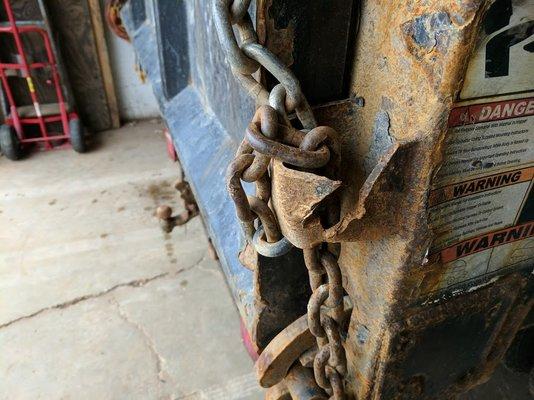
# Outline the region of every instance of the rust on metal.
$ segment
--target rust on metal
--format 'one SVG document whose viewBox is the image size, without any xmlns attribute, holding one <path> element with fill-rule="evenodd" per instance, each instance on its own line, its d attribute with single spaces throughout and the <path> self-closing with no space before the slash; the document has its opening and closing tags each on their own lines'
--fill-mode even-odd
<svg viewBox="0 0 534 400">
<path fill-rule="evenodd" d="M 312 295 L 308 304 L 308 324 L 309 328 L 313 335 L 317 337 L 322 338 L 326 337 L 326 333 L 324 328 L 321 322 L 321 315 L 320 311 L 322 306 L 329 297 L 329 284 L 323 284 L 315 289 Z"/>
<path fill-rule="evenodd" d="M 326 372 L 327 378 L 331 387 L 332 396 L 331 397 L 332 400 L 342 400 L 346 398 L 344 386 L 342 378 L 338 372 L 334 368 L 330 366 L 326 366 Z"/>
<path fill-rule="evenodd" d="M 166 205 L 161 205 L 163 206 L 159 206 L 156 210 L 156 214 L 159 219 L 165 220 L 169 219 L 172 215 L 172 208 Z"/>
<path fill-rule="evenodd" d="M 252 271 L 256 271 L 258 264 L 258 254 L 251 245 L 247 242 L 244 249 L 240 252 L 238 257 L 241 264 L 248 269 Z"/>
<path fill-rule="evenodd" d="M 265 155 L 279 159 L 291 165 L 306 168 L 318 168 L 327 164 L 330 158 L 330 153 L 327 147 L 323 146 L 317 150 L 306 150 L 286 144 L 284 144 L 294 142 L 295 134 L 298 130 L 292 128 L 282 127 L 283 131 L 281 132 L 284 143 L 272 140 L 266 137 L 260 130 L 256 124 L 252 123 L 248 126 L 246 138 L 249 144 L 258 152 Z"/>
<path fill-rule="evenodd" d="M 284 381 L 285 384 L 293 400 L 327 400 L 328 396 L 324 392 L 317 384 L 314 379 L 314 376 L 312 370 L 297 363 L 289 371 Z"/>
<path fill-rule="evenodd" d="M 311 332 L 308 325 L 307 315 L 303 315 L 278 334 L 266 347 L 262 352 L 255 365 L 256 373 L 261 386 L 266 387 L 272 387 L 280 383 L 293 364 L 297 362 L 308 368 L 313 368 L 317 353 L 316 337 Z M 333 324 L 336 314 L 332 308 L 323 306 L 322 319 L 329 318 L 329 322 L 323 321 L 327 331 L 326 334 L 332 335 L 330 339 L 335 352 L 332 364 L 342 373 L 345 369 L 345 358 L 341 351 L 341 338 L 337 337 L 337 333 Z M 344 315 L 343 320 L 348 320 L 352 311 L 352 304 L 346 295 L 343 299 Z M 325 367 L 330 359 L 330 346 L 322 347 L 327 354 L 325 362 L 322 366 L 322 374 L 326 377 Z M 329 291 L 325 291 L 327 297 Z"/>
<path fill-rule="evenodd" d="M 255 216 L 250 209 L 248 202 L 247 196 L 241 183 L 241 176 L 246 169 L 251 166 L 254 160 L 254 155 L 250 154 L 241 154 L 234 159 L 228 168 L 227 173 L 227 189 L 236 207 L 236 212 L 240 220 L 244 222 L 252 222 L 255 218 Z"/>
<path fill-rule="evenodd" d="M 252 121 L 261 132 L 262 134 L 271 139 L 276 139 L 278 128 L 278 118 L 274 109 L 268 106 L 264 105 L 257 109 Z M 266 177 L 266 172 L 270 162 L 270 157 L 260 153 L 255 153 L 253 163 L 242 172 L 242 179 L 247 182 L 252 182 L 259 181 Z M 254 149 L 250 145 L 247 140 L 243 140 L 238 149 L 237 154 L 248 154 L 252 153 Z"/>
<path fill-rule="evenodd" d="M 315 344 L 315 338 L 309 330 L 306 314 L 291 324 L 274 338 L 262 352 L 255 365 L 256 375 L 261 386 L 267 388 L 275 385 L 283 380 L 293 363 L 298 360 L 299 356 Z"/>
<path fill-rule="evenodd" d="M 290 394 L 284 381 L 282 381 L 277 384 L 267 389 L 266 393 L 265 394 L 264 400 L 292 400 L 291 394 Z"/>
<path fill-rule="evenodd" d="M 395 361 L 404 346 L 424 340 L 424 332 L 438 322 L 432 316 L 435 312 L 443 320 L 468 316 L 471 303 L 477 303 L 481 311 L 492 306 L 488 298 L 474 298 L 472 293 L 458 297 L 456 305 L 447 309 L 450 299 L 437 297 L 429 300 L 421 295 L 443 278 L 446 271 L 439 264 L 429 265 L 423 262 L 433 236 L 427 225 L 427 199 L 430 181 L 441 160 L 442 143 L 446 132 L 448 115 L 460 87 L 484 12 L 491 2 L 466 0 L 458 1 L 432 0 L 415 4 L 408 2 L 382 3 L 363 2 L 359 34 L 355 51 L 356 61 L 351 78 L 351 93 L 366 100 L 363 107 L 358 107 L 349 101 L 320 107 L 314 111 L 319 123 L 331 126 L 340 134 L 343 149 L 341 179 L 345 185 L 339 193 L 341 200 L 340 222 L 328 229 L 323 240 L 342 243 L 339 261 L 343 276 L 344 288 L 356 305 L 351 317 L 346 345 L 350 395 L 358 399 L 385 398 L 428 398 L 417 392 L 425 383 L 411 376 L 403 377 L 395 375 Z M 477 372 L 468 375 L 462 383 L 451 384 L 449 395 L 458 394 L 484 377 Z M 427 318 L 416 331 L 406 322 L 407 313 L 426 314 Z M 502 321 L 505 330 L 496 325 L 492 335 L 513 336 L 514 322 Z M 505 344 L 487 343 L 486 351 L 500 352 Z M 478 367 L 486 374 L 495 366 L 480 361 Z M 277 188 L 273 182 L 273 199 L 277 198 Z M 281 230 L 285 235 L 287 229 L 281 220 Z M 438 311 L 435 307 L 442 302 L 444 306 Z M 406 394 L 399 391 L 400 387 L 406 387 Z"/>
<path fill-rule="evenodd" d="M 330 358 L 330 346 L 323 346 L 317 354 L 314 360 L 313 366 L 314 372 L 315 377 L 319 386 L 326 390 L 331 388 L 330 383 L 328 378 L 326 374 L 326 367 L 328 366 L 328 362 Z"/>
<path fill-rule="evenodd" d="M 175 182 L 174 187 L 180 192 L 180 196 L 183 201 L 185 210 L 178 215 L 174 216 L 172 214 L 172 208 L 167 205 L 161 205 L 156 210 L 156 216 L 160 219 L 162 228 L 164 232 L 168 233 L 172 231 L 174 227 L 183 225 L 199 214 L 198 206 L 188 182 L 184 180 L 182 179 Z"/>
<path fill-rule="evenodd" d="M 229 171 L 229 189 L 249 241 L 239 256 L 242 263 L 254 271 L 255 311 L 252 333 L 253 341 L 263 352 L 255 366 L 262 386 L 270 387 L 267 399 L 295 398 L 290 379 L 313 372 L 316 381 L 332 399 L 347 397 L 361 400 L 414 398 L 423 400 L 453 397 L 486 378 L 502 357 L 532 303 L 524 295 L 528 276 L 509 272 L 496 274 L 486 281 L 465 283 L 448 292 L 439 291 L 447 275 L 459 272 L 439 261 L 430 264 L 427 257 L 433 237 L 427 216 L 429 189 L 442 160 L 449 113 L 456 100 L 485 13 L 492 0 L 430 0 L 422 2 L 362 1 L 358 37 L 347 56 L 357 59 L 346 79 L 350 92 L 345 100 L 317 106 L 312 113 L 293 71 L 285 67 L 303 61 L 298 58 L 298 38 L 290 18 L 277 26 L 272 15 L 276 12 L 287 14 L 286 2 L 270 0 L 257 1 L 257 38 L 248 11 L 249 0 L 216 0 L 214 11 L 219 39 L 237 78 L 259 107 Z M 297 303 L 296 291 L 307 299 L 312 293 L 307 314 L 279 333 L 279 328 L 296 317 L 285 319 L 292 310 L 275 313 L 277 299 L 266 288 L 277 278 L 281 296 Z M 295 249 L 271 258 L 258 254 L 260 239 L 271 244 L 285 238 L 305 252 Z M 427 349 L 435 350 L 435 332 L 439 330 L 443 352 L 429 361 Z M 256 198 L 247 198 L 241 181 L 256 183 Z M 163 208 L 157 214 L 170 220 L 172 210 Z M 300 279 L 299 284 L 282 286 L 282 280 Z M 294 273 L 304 263 L 310 275 Z M 342 307 L 342 300 L 349 299 L 354 308 Z M 467 333 L 476 339 L 466 348 Z M 303 129 L 294 129 L 291 124 L 298 119 Z"/>
<path fill-rule="evenodd" d="M 315 381 L 312 369 L 304 367 L 297 362 L 296 364 L 291 367 L 283 381 L 282 381 L 268 389 L 264 400 L 328 400 L 329 396 L 319 387 Z"/>
<path fill-rule="evenodd" d="M 280 233 L 278 229 L 278 225 L 274 214 L 266 202 L 257 197 L 253 196 L 248 196 L 248 200 L 250 207 L 251 211 L 255 213 L 261 221 L 265 234 L 267 241 L 271 243 L 277 242 L 280 238 Z"/>
<path fill-rule="evenodd" d="M 305 352 L 299 357 L 299 362 L 305 367 L 309 368 L 313 368 L 313 366 L 314 360 L 317 354 L 318 350 L 317 346 L 313 346 L 313 347 L 309 349 Z"/>
<path fill-rule="evenodd" d="M 191 213 L 197 215 L 199 210 L 197 203 L 193 193 L 189 184 L 183 175 L 182 178 L 178 180 L 174 183 L 174 187 L 180 194 L 180 196 L 184 203 L 184 207 Z"/>
<path fill-rule="evenodd" d="M 321 315 L 321 323 L 325 331 L 330 355 L 329 360 L 329 365 L 333 367 L 341 374 L 346 374 L 346 363 L 343 346 L 342 340 L 340 336 L 340 330 L 338 325 L 333 319 L 326 315 Z"/>
<path fill-rule="evenodd" d="M 275 27 L 274 20 L 267 15 L 267 13 L 272 4 L 272 0 L 258 0 L 257 5 L 257 30 L 260 43 L 264 43 L 266 47 L 272 50 L 276 57 L 280 59 L 285 65 L 290 66 L 293 64 L 294 34 L 294 26 L 290 22 L 286 28 Z"/>
<path fill-rule="evenodd" d="M 273 205 L 279 218 L 280 230 L 295 246 L 303 248 L 310 248 L 324 241 L 326 236 L 325 231 L 321 223 L 319 216 L 314 213 L 323 201 L 341 186 L 341 181 L 335 180 L 309 172 L 297 170 L 286 166 L 283 162 L 276 160 L 272 163 L 273 176 L 272 181 L 272 197 Z"/>
<path fill-rule="evenodd" d="M 346 343 L 349 383 L 347 389 L 352 396 L 363 399 L 387 397 L 384 391 L 388 380 L 403 386 L 417 398 L 422 383 L 414 379 L 404 382 L 386 367 L 388 360 L 394 363 L 395 344 L 401 334 L 416 340 L 426 327 L 438 322 L 429 316 L 437 310 L 428 311 L 428 320 L 421 323 L 420 330 L 409 333 L 411 328 L 404 323 L 408 313 L 421 313 L 431 307 L 421 294 L 431 292 L 443 278 L 445 272 L 439 264 L 429 266 L 423 261 L 433 234 L 427 226 L 426 203 L 430 181 L 441 159 L 442 143 L 447 127 L 447 117 L 460 86 L 482 17 L 490 2 L 463 0 L 458 2 L 432 0 L 423 4 L 363 3 L 360 34 L 355 51 L 357 60 L 351 77 L 351 92 L 360 99 L 359 106 L 350 100 L 318 107 L 315 111 L 318 122 L 332 127 L 340 133 L 343 150 L 339 180 L 332 180 L 275 160 L 272 164 L 272 204 L 278 218 L 281 232 L 299 247 L 305 248 L 306 263 L 312 273 L 312 288 L 320 287 L 325 276 L 316 253 L 308 250 L 321 242 L 341 242 L 340 265 L 345 289 L 356 305 L 352 314 Z M 339 221 L 327 226 L 319 217 L 322 208 L 331 196 L 338 196 L 341 203 Z M 505 347 L 519 321 L 503 321 L 502 340 L 491 344 L 496 360 Z M 481 310 L 488 306 L 488 299 L 465 296 L 454 308 L 459 317 L 468 312 L 471 301 L 479 302 Z M 463 385 L 473 384 L 491 371 L 492 365 L 487 364 L 483 373 L 471 374 Z M 299 143 L 299 133 L 287 131 L 281 134 L 282 142 Z M 335 386 L 337 377 L 326 365 L 321 365 L 322 374 L 331 374 L 328 385 Z M 275 29 L 260 19 L 259 26 L 265 28 L 267 38 Z M 452 313 L 445 308 L 438 312 L 443 320 Z M 288 36 L 279 48 L 288 47 L 293 39 Z M 458 386 L 451 388 L 451 394 L 459 393 L 462 389 Z"/>
</svg>

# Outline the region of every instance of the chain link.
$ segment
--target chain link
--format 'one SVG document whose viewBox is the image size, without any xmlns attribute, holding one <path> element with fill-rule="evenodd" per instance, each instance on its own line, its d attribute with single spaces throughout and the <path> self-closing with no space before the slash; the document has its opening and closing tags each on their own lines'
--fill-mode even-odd
<svg viewBox="0 0 534 400">
<path fill-rule="evenodd" d="M 227 171 L 227 189 L 233 201 L 246 238 L 259 254 L 269 257 L 281 256 L 291 249 L 292 245 L 281 233 L 275 214 L 269 205 L 271 191 L 269 165 L 273 158 L 294 166 L 306 169 L 321 169 L 321 173 L 335 179 L 339 165 L 339 141 L 333 128 L 317 125 L 313 112 L 301 89 L 299 82 L 290 69 L 265 47 L 259 44 L 248 10 L 251 0 L 213 0 L 214 21 L 220 42 L 233 73 L 241 84 L 254 99 L 258 107 L 234 158 Z M 313 365 L 314 375 L 318 385 L 334 400 L 345 399 L 344 378 L 346 371 L 346 357 L 342 341 L 341 328 L 344 315 L 341 272 L 335 256 L 324 243 L 313 248 L 303 249 L 305 264 L 308 269 L 312 293 L 308 305 L 308 323 L 310 331 L 316 338 L 318 349 Z M 262 67 L 280 82 L 270 92 L 252 76 Z M 256 183 L 256 196 L 247 196 L 243 188 L 242 181 Z M 288 116 L 294 111 L 304 130 L 298 130 L 293 127 Z M 326 219 L 331 219 L 338 215 L 338 207 L 329 202 Z M 234 33 L 234 26 L 238 32 L 239 41 Z"/>
</svg>

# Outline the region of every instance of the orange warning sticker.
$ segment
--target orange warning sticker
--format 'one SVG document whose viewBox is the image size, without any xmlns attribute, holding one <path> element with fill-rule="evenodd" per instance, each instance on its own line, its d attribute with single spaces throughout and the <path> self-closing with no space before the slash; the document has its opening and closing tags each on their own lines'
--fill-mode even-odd
<svg viewBox="0 0 534 400">
<path fill-rule="evenodd" d="M 440 203 L 467 196 L 507 186 L 521 183 L 531 181 L 534 176 L 534 167 L 528 167 L 528 168 L 512 170 L 481 177 L 450 185 L 437 189 L 431 191 L 429 197 L 429 206 L 434 206 Z"/>
<path fill-rule="evenodd" d="M 530 223 L 514 226 L 469 239 L 444 249 L 440 253 L 442 262 L 447 263 L 472 254 L 506 244 L 534 236 L 534 223 L 530 221 Z"/>
</svg>

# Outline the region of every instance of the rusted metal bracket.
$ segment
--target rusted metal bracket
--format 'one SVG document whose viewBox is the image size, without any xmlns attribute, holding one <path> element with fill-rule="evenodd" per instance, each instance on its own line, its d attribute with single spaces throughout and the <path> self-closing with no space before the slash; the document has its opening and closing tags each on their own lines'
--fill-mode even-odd
<svg viewBox="0 0 534 400">
<path fill-rule="evenodd" d="M 341 186 L 341 181 L 332 180 L 324 176 L 317 175 L 311 172 L 302 171 L 286 166 L 282 161 L 274 161 L 272 171 L 272 196 L 273 204 L 278 216 L 281 230 L 291 243 L 300 248 L 310 248 L 325 241 L 326 233 L 319 216 L 316 212 L 327 198 Z"/>
<path fill-rule="evenodd" d="M 291 324 L 274 338 L 262 352 L 255 365 L 256 372 L 260 385 L 267 388 L 275 385 L 282 381 L 291 367 L 305 351 L 311 348 L 315 343 L 315 338 L 310 331 L 308 325 L 307 316 L 304 315 Z"/>
<path fill-rule="evenodd" d="M 308 367 L 312 367 L 317 349 L 315 336 L 311 332 L 309 328 L 307 315 L 303 315 L 288 326 L 272 339 L 265 349 L 264 348 L 255 364 L 255 368 L 258 379 L 261 386 L 268 388 L 272 387 L 282 382 L 287 373 L 295 363 Z M 348 320 L 352 311 L 352 304 L 347 295 L 343 299 L 343 320 Z M 323 306 L 325 315 L 333 315 L 333 309 Z"/>
<path fill-rule="evenodd" d="M 166 205 L 162 205 L 157 208 L 156 213 L 161 222 L 161 226 L 164 232 L 168 233 L 172 231 L 174 227 L 183 225 L 199 214 L 199 210 L 193 194 L 189 185 L 183 178 L 175 182 L 174 187 L 176 190 L 180 192 L 180 196 L 184 203 L 185 210 L 178 215 L 174 216 L 172 214 L 172 208 Z"/>
</svg>

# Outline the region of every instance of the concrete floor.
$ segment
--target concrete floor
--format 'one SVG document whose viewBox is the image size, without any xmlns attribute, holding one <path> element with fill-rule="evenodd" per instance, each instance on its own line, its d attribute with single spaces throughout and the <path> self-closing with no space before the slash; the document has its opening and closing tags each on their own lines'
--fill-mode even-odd
<svg viewBox="0 0 534 400">
<path fill-rule="evenodd" d="M 157 205 L 167 203 L 179 211 L 179 197 L 170 185 L 179 175 L 179 166 L 167 159 L 161 123 L 152 120 L 101 134 L 98 148 L 87 154 L 79 155 L 70 150 L 35 153 L 19 163 L 0 158 L 0 399 L 162 399 L 215 400 L 262 399 L 252 371 L 252 363 L 241 342 L 238 315 L 218 264 L 208 256 L 206 236 L 198 217 L 166 236 L 159 228 L 154 212 Z"/>
</svg>

